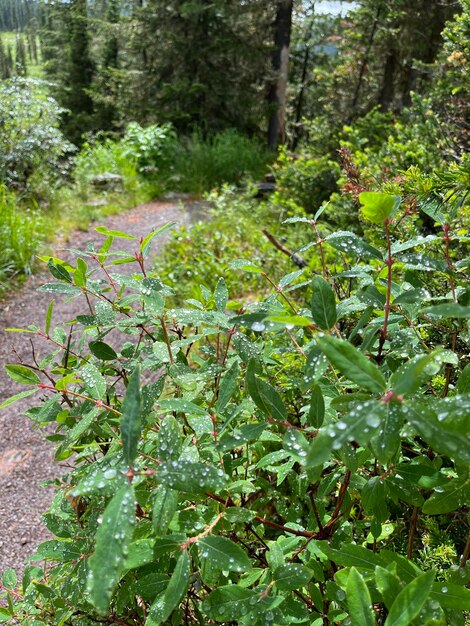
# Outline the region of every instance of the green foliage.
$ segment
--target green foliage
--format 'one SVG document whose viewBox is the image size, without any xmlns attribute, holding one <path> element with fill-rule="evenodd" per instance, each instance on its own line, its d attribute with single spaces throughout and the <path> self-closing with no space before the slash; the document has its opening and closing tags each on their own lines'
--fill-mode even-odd
<svg viewBox="0 0 470 626">
<path fill-rule="evenodd" d="M 19 274 L 30 274 L 33 265 L 34 257 L 37 252 L 39 244 L 47 231 L 44 218 L 37 209 L 21 206 L 14 194 L 6 190 L 5 186 L 0 186 L 0 290 L 6 288 L 8 280 Z"/>
<path fill-rule="evenodd" d="M 279 188 L 273 198 L 273 203 L 278 203 L 293 211 L 300 209 L 310 213 L 315 213 L 324 201 L 328 200 L 333 192 L 338 190 L 337 181 L 340 172 L 338 164 L 326 155 L 322 156 L 311 155 L 308 149 L 295 157 L 293 157 L 285 150 L 281 150 L 279 157 L 274 167 L 274 171 Z"/>
<path fill-rule="evenodd" d="M 45 84 L 40 81 L 17 78 L 0 82 L 0 116 L 2 128 L 0 139 L 0 178 L 11 187 L 33 190 L 39 195 L 54 185 L 66 172 L 65 158 L 74 148 L 64 137 L 59 129 L 59 117 L 62 111 L 57 104 L 49 95 Z"/>
<path fill-rule="evenodd" d="M 145 267 L 151 237 L 137 242 L 131 275 L 118 273 L 123 260 L 110 246 L 124 233 L 100 230 L 107 238 L 101 249 L 79 253 L 76 264 L 49 261 L 54 280 L 42 290 L 85 300 L 69 343 L 62 329 L 50 330 L 50 313 L 41 337 L 52 340 L 51 353 L 34 371 L 23 364 L 9 364 L 6 372 L 41 397 L 27 413 L 36 424 L 55 428 L 56 459 L 74 458 L 71 470 L 57 483 L 55 499 L 44 521 L 55 537 L 39 546 L 35 559 L 47 563 L 46 569 L 28 568 L 21 588 L 9 569 L 3 575 L 5 606 L 1 617 L 22 624 L 87 626 L 102 620 L 148 626 L 165 623 L 258 625 L 383 624 L 387 626 L 463 626 L 469 604 L 466 502 L 468 494 L 470 396 L 467 387 L 468 315 L 468 260 L 454 256 L 467 239 L 457 219 L 449 217 L 440 235 L 408 239 L 408 222 L 414 218 L 392 194 L 374 194 L 362 198 L 382 238 L 373 246 L 358 235 L 334 233 L 318 219 L 312 244 L 321 248 L 323 260 L 344 243 L 341 264 L 334 273 L 323 264 L 320 277 L 305 270 L 275 280 L 256 258 L 231 263 L 238 275 L 252 274 L 267 282 L 267 296 L 240 309 L 231 302 L 231 286 L 220 280 L 177 308 L 167 306 L 171 292 L 162 274 Z M 305 281 L 293 299 L 290 288 L 302 273 Z M 446 544 L 437 551 L 440 529 L 446 528 Z M 107 281 L 97 277 L 95 266 L 107 267 Z M 312 221 L 297 216 L 295 229 Z"/>
</svg>

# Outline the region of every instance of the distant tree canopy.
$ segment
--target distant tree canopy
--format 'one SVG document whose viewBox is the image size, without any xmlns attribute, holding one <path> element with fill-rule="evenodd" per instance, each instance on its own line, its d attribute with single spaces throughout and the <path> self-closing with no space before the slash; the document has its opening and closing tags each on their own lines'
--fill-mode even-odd
<svg viewBox="0 0 470 626">
<path fill-rule="evenodd" d="M 0 28 L 13 30 L 39 23 L 45 75 L 55 83 L 54 94 L 62 107 L 70 112 L 63 117 L 64 132 L 77 144 L 85 132 L 118 131 L 134 120 L 142 124 L 171 122 L 179 133 L 190 134 L 196 129 L 205 135 L 232 127 L 250 135 L 268 134 L 272 149 L 287 139 L 294 145 L 302 136 L 302 119 L 325 115 L 338 126 L 349 123 L 377 106 L 384 112 L 396 112 L 410 104 L 412 91 L 421 90 L 432 73 L 432 66 L 442 46 L 441 34 L 446 24 L 462 9 L 462 3 L 449 0 L 362 0 L 346 19 L 316 14 L 313 0 L 57 0 L 0 0 Z M 7 49 L 0 53 L 8 76 Z"/>
</svg>

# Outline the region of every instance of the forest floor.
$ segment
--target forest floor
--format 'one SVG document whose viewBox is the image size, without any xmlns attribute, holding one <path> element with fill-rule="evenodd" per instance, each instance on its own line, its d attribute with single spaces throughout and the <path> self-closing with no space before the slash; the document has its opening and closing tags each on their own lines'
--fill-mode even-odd
<svg viewBox="0 0 470 626">
<path fill-rule="evenodd" d="M 19 574 L 23 569 L 26 559 L 33 553 L 36 546 L 51 536 L 42 521 L 41 516 L 49 507 L 53 493 L 53 486 L 42 487 L 42 483 L 54 480 L 67 470 L 67 462 L 59 464 L 53 460 L 54 445 L 44 439 L 44 434 L 23 414 L 33 403 L 32 398 L 28 397 L 0 411 L 0 573 L 7 567 L 13 567 Z M 0 403 L 26 388 L 8 377 L 3 366 L 7 363 L 31 363 L 32 353 L 31 337 L 34 337 L 34 349 L 37 357 L 48 348 L 40 338 L 30 334 L 4 333 L 5 329 L 12 327 L 27 328 L 31 323 L 43 328 L 48 306 L 52 298 L 51 294 L 37 291 L 38 287 L 52 278 L 44 271 L 31 277 L 21 288 L 14 291 L 0 304 Z M 169 202 L 153 202 L 141 205 L 125 213 L 101 220 L 99 224 L 111 229 L 123 231 L 141 237 L 169 222 L 187 223 L 201 216 L 202 202 L 178 201 Z M 85 249 L 88 242 L 94 242 L 99 249 L 104 237 L 95 232 L 92 227 L 89 232 L 76 231 L 69 235 L 67 242 L 57 243 L 53 255 L 65 260 L 72 260 L 67 248 Z M 82 310 L 81 302 L 76 300 L 66 302 L 65 296 L 58 296 L 55 303 L 52 326 L 71 319 Z M 135 251 L 136 241 L 127 239 L 119 239 L 119 250 Z M 164 235 L 153 240 L 153 254 L 157 253 L 166 239 Z M 120 272 L 125 268 L 130 266 L 120 266 Z"/>
</svg>

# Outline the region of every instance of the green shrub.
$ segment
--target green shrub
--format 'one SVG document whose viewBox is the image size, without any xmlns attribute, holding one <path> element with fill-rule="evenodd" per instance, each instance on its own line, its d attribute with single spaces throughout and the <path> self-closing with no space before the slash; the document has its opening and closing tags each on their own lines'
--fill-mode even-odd
<svg viewBox="0 0 470 626">
<path fill-rule="evenodd" d="M 170 241 L 156 260 L 155 270 L 164 282 L 175 289 L 175 296 L 180 303 L 190 297 L 201 298 L 201 287 L 213 291 L 221 275 L 224 279 L 233 299 L 251 297 L 269 287 L 264 279 L 257 273 L 241 275 L 231 269 L 231 264 L 239 258 L 249 258 L 255 263 L 263 267 L 270 276 L 277 280 L 291 267 L 296 268 L 289 259 L 274 248 L 261 230 L 267 226 L 276 235 L 280 228 L 279 211 L 268 204 L 261 203 L 253 197 L 255 190 L 242 193 L 232 187 L 226 186 L 210 194 L 206 197 L 207 206 L 203 220 L 172 232 Z M 293 232 L 287 243 L 294 251 L 308 240 L 303 232 Z"/>
<path fill-rule="evenodd" d="M 51 305 L 44 326 L 26 329 L 50 344 L 51 352 L 40 365 L 8 364 L 8 375 L 30 387 L 18 397 L 41 396 L 27 413 L 34 423 L 55 428 L 56 460 L 74 462 L 70 472 L 57 481 L 54 501 L 44 521 L 55 537 L 39 546 L 35 559 L 45 567 L 29 566 L 19 588 L 13 570 L 4 572 L 2 620 L 30 626 L 90 626 L 97 623 L 146 625 L 171 624 L 310 625 L 463 626 L 470 599 L 468 557 L 468 418 L 470 414 L 470 374 L 465 343 L 468 333 L 468 259 L 459 259 L 456 250 L 467 242 L 454 218 L 444 211 L 440 231 L 431 236 L 405 239 L 403 225 L 410 217 L 399 197 L 378 193 L 361 194 L 362 216 L 383 234 L 376 246 L 351 232 L 326 232 L 316 223 L 315 256 L 324 259 L 328 248 L 342 257 L 336 272 L 324 263 L 322 275 L 300 270 L 275 281 L 251 258 L 231 265 L 236 270 L 260 275 L 273 289 L 266 298 L 232 314 L 227 287 L 222 279 L 200 300 L 170 310 L 164 303 L 172 291 L 145 264 L 153 233 L 135 244 L 135 256 L 112 251 L 116 233 L 99 230 L 107 237 L 100 250 L 82 252 L 74 265 L 51 259 L 48 266 L 55 280 L 41 290 L 84 300 L 83 314 L 76 316 L 75 332 L 51 328 Z M 302 295 L 293 300 L 289 289 L 300 277 L 307 281 Z M 446 528 L 445 546 L 438 550 L 434 538 Z M 122 262 L 133 263 L 131 276 L 118 273 Z M 310 229 L 313 220 L 298 215 L 292 219 Z M 95 274 L 98 267 L 106 267 L 106 281 Z"/>
<path fill-rule="evenodd" d="M 0 117 L 1 123 L 0 146 L 0 179 L 11 188 L 25 190 L 38 196 L 48 197 L 52 188 L 67 174 L 67 158 L 75 148 L 64 137 L 59 128 L 60 117 L 62 110 L 54 99 L 49 96 L 46 83 L 32 79 L 16 78 L 0 82 Z"/>
<path fill-rule="evenodd" d="M 298 155 L 291 155 L 286 150 L 282 150 L 274 167 L 276 179 L 279 188 L 273 198 L 273 202 L 294 211 L 301 210 L 311 213 L 315 213 L 325 201 L 329 199 L 332 193 L 338 190 L 337 181 L 340 173 L 339 165 L 328 156 L 317 156 L 310 154 L 308 149 Z"/>
</svg>

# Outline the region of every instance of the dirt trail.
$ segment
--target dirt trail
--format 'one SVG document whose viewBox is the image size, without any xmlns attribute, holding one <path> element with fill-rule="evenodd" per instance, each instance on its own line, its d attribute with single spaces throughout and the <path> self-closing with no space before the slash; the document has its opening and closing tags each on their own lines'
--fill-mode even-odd
<svg viewBox="0 0 470 626">
<path fill-rule="evenodd" d="M 40 517 L 48 508 L 53 492 L 53 487 L 41 488 L 41 483 L 53 479 L 62 472 L 53 459 L 53 444 L 44 440 L 44 434 L 37 430 L 23 413 L 31 404 L 31 398 L 26 398 L 0 412 L 0 573 L 7 567 L 12 567 L 20 572 L 26 559 L 38 544 L 48 538 L 48 533 Z M 14 363 L 22 360 L 27 364 L 31 359 L 30 335 L 3 332 L 5 328 L 14 327 L 27 328 L 31 323 L 43 327 L 48 304 L 52 298 L 51 294 L 38 292 L 37 288 L 52 278 L 46 273 L 41 273 L 30 278 L 23 287 L 0 304 L 0 403 L 15 393 L 23 391 L 25 387 L 12 381 L 6 374 L 3 367 L 6 363 Z M 122 214 L 100 221 L 106 228 L 120 230 L 141 237 L 168 222 L 174 221 L 180 224 L 191 221 L 193 215 L 197 215 L 201 207 L 200 203 L 155 202 L 142 205 Z M 92 229 L 87 232 L 77 231 L 70 236 L 69 242 L 56 250 L 56 255 L 60 258 L 67 259 L 66 248 L 85 249 L 88 242 L 92 241 L 99 245 L 104 238 Z M 58 296 L 55 303 L 52 325 L 71 319 L 76 315 L 75 306 L 81 312 L 83 303 L 73 300 L 68 303 L 64 302 L 64 297 Z M 119 239 L 119 250 L 135 251 L 136 242 L 131 240 Z M 153 254 L 157 252 L 165 239 L 165 235 L 153 240 Z M 41 340 L 35 337 L 35 350 L 41 351 Z"/>
</svg>

